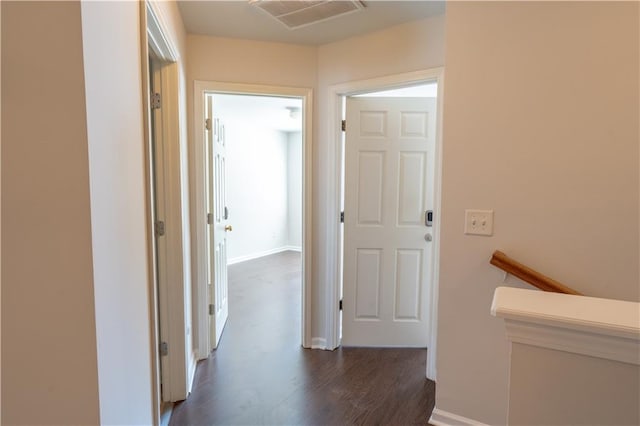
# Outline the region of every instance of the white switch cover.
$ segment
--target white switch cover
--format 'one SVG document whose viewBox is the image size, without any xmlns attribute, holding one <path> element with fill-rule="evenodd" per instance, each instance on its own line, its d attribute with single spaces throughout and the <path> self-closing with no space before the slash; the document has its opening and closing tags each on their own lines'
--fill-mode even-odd
<svg viewBox="0 0 640 426">
<path fill-rule="evenodd" d="M 465 210 L 465 222 L 464 233 L 468 235 L 478 235 L 491 236 L 493 233 L 493 218 L 494 214 L 493 210 Z"/>
</svg>

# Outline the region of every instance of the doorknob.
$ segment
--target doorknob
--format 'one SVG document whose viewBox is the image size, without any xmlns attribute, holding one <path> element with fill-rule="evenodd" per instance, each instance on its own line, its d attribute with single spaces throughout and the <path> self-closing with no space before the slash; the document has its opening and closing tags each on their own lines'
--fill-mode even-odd
<svg viewBox="0 0 640 426">
<path fill-rule="evenodd" d="M 424 237 L 425 241 L 429 242 L 432 241 L 432 237 L 433 238 L 431 233 L 426 233 Z"/>
<path fill-rule="evenodd" d="M 224 231 L 232 231 L 233 229 L 231 225 L 226 225 L 224 229 L 226 230 Z"/>
</svg>

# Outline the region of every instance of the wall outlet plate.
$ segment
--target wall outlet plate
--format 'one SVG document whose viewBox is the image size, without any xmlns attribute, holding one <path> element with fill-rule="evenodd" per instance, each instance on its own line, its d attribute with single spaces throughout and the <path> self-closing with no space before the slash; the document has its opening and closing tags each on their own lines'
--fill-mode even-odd
<svg viewBox="0 0 640 426">
<path fill-rule="evenodd" d="M 493 224 L 494 210 L 477 210 L 467 209 L 465 212 L 465 219 L 464 234 L 469 235 L 476 235 L 491 236 L 493 233 Z"/>
</svg>

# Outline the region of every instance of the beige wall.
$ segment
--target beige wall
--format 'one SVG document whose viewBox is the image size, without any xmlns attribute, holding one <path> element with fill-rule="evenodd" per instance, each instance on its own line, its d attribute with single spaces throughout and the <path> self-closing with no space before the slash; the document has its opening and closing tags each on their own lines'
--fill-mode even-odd
<svg viewBox="0 0 640 426">
<path fill-rule="evenodd" d="M 245 83 L 302 87 L 314 87 L 316 80 L 316 48 L 309 46 L 204 36 L 194 35 L 188 35 L 187 52 L 188 75 L 189 81 L 198 80 Z"/>
<path fill-rule="evenodd" d="M 330 167 L 330 163 L 337 154 L 331 150 L 330 138 L 334 137 L 334 130 L 328 128 L 330 102 L 334 102 L 329 96 L 330 86 L 343 83 L 444 66 L 444 16 L 438 16 L 391 27 L 383 30 L 320 46 L 318 50 L 318 86 L 316 95 L 318 108 L 315 116 L 314 177 L 314 201 L 315 211 L 320 213 L 314 217 L 314 236 L 324 236 L 329 228 L 329 221 L 335 220 L 335 212 L 327 211 L 327 206 L 335 195 L 336 182 L 339 178 Z M 314 282 L 321 283 L 314 294 L 314 302 L 327 300 L 324 294 L 328 286 L 334 286 L 334 277 L 325 265 L 329 265 L 328 257 L 335 254 L 336 248 L 328 245 L 326 239 L 317 237 L 315 243 L 317 262 L 314 269 Z M 314 324 L 314 336 L 324 336 L 328 333 L 322 316 L 316 316 Z M 318 304 L 320 312 L 327 310 L 326 306 Z"/>
<path fill-rule="evenodd" d="M 444 16 L 437 16 L 391 27 L 383 30 L 320 46 L 318 50 L 318 68 L 319 94 L 321 98 L 327 95 L 329 85 L 414 71 L 442 66 L 444 62 Z"/>
<path fill-rule="evenodd" d="M 187 106 L 189 121 L 188 126 L 189 132 L 191 175 L 191 198 L 195 203 L 194 151 L 193 147 L 194 139 L 193 95 L 195 80 L 301 87 L 316 89 L 316 47 L 309 46 L 192 35 L 187 36 Z M 196 287 L 197 272 L 194 254 L 192 262 L 192 272 L 194 279 L 194 291 Z M 191 221 L 195 223 L 195 209 L 192 204 Z M 195 238 L 192 232 L 192 252 L 195 253 Z M 317 253 L 317 244 L 314 241 L 314 253 Z M 316 189 L 314 188 L 314 204 L 316 199 Z M 313 259 L 314 266 L 318 260 Z M 194 329 L 197 324 L 194 318 Z"/>
<path fill-rule="evenodd" d="M 1 296 L 2 292 L 1 287 L 2 279 L 1 258 L 1 250 L 2 244 L 0 243 L 0 337 L 1 335 L 2 320 L 1 309 Z M 2 209 L 1 184 L 1 172 L 0 174 L 0 242 L 2 238 L 1 233 L 1 222 L 2 224 L 1 216 Z M 0 339 L 0 384 L 2 383 L 2 374 L 1 370 L 2 360 L 2 348 L 1 337 Z M 1 101 L 0 104 L 0 166 L 1 164 L 1 151 L 2 153 L 1 144 L 2 135 L 1 126 Z M 2 8 L 0 4 L 0 47 L 1 45 L 2 41 L 1 21 L 2 23 L 1 14 Z M 1 98 L 1 83 L 2 79 L 1 76 L 2 62 L 1 53 L 0 55 L 0 100 Z M 0 385 L 0 407 L 2 407 L 2 386 Z M 1 421 L 1 412 L 0 414 L 0 423 Z"/>
<path fill-rule="evenodd" d="M 637 301 L 639 297 L 638 201 L 639 191 L 638 3 L 561 3 L 453 2 L 448 4 L 446 28 L 446 77 L 444 101 L 444 133 L 443 198 L 438 337 L 438 375 L 437 408 L 490 424 L 505 423 L 507 414 L 508 347 L 502 322 L 490 316 L 489 309 L 495 287 L 502 282 L 502 274 L 487 263 L 495 248 L 589 295 Z M 494 237 L 464 236 L 463 217 L 465 208 L 495 208 Z M 511 277 L 508 283 L 518 285 Z"/>
<path fill-rule="evenodd" d="M 636 365 L 516 343 L 512 344 L 509 398 L 509 425 L 640 425 L 640 367 Z"/>
<path fill-rule="evenodd" d="M 2 130 L 2 253 L 2 343 L 2 422 L 6 424 L 147 424 L 153 423 L 145 197 L 139 4 L 127 2 L 44 2 L 40 3 L 2 2 L 2 119 L 7 124 Z M 180 55 L 184 55 L 186 37 L 175 3 L 161 4 L 169 34 Z M 186 139 L 186 84 L 183 66 L 180 84 L 181 96 L 180 115 Z"/>
<path fill-rule="evenodd" d="M 332 153 L 327 150 L 329 134 L 324 124 L 327 119 L 327 98 L 330 85 L 344 82 L 388 75 L 441 66 L 444 62 L 444 17 L 437 17 L 397 26 L 377 32 L 318 47 L 188 35 L 188 73 L 189 97 L 192 97 L 193 80 L 202 80 L 288 86 L 309 87 L 314 88 L 313 145 L 313 241 L 313 288 L 312 337 L 321 337 L 326 335 L 324 312 L 325 292 L 329 285 L 334 285 L 333 280 L 326 272 L 327 255 L 335 250 L 327 246 L 325 237 L 326 222 L 329 218 L 325 214 L 328 196 L 333 194 L 332 179 L 336 176 L 328 176 L 328 161 Z M 188 107 L 191 112 L 193 101 L 189 100 Z M 193 133 L 193 121 L 188 127 Z"/>
<path fill-rule="evenodd" d="M 145 167 L 142 108 L 141 63 L 139 36 L 139 5 L 135 2 L 83 2 L 82 7 L 82 20 L 91 196 L 91 210 L 96 328 L 97 332 L 99 388 L 100 394 L 100 422 L 104 424 L 152 424 L 152 413 L 151 362 L 149 316 L 149 282 L 147 258 Z"/>
<path fill-rule="evenodd" d="M 4 124 L 2 131 L 2 285 L 2 424 L 95 424 L 99 422 L 98 386 L 92 257 L 89 175 L 85 110 L 81 16 L 80 3 L 54 3 L 2 2 L 2 120 Z"/>
</svg>

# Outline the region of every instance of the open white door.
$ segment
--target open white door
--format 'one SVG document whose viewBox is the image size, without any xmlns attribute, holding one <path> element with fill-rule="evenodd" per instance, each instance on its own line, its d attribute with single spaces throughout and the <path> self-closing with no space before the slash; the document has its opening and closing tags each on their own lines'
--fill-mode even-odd
<svg viewBox="0 0 640 426">
<path fill-rule="evenodd" d="M 228 212 L 226 205 L 226 154 L 224 126 L 213 114 L 213 95 L 206 95 L 206 122 L 205 167 L 207 219 L 207 283 L 209 306 L 209 352 L 217 347 L 228 317 L 227 241 L 226 233 L 232 230 L 231 226 L 227 224 Z"/>
<path fill-rule="evenodd" d="M 168 264 L 168 243 L 164 230 L 167 218 L 166 181 L 166 167 L 164 159 L 165 145 L 163 127 L 163 116 L 161 108 L 151 108 L 150 115 L 150 139 L 153 155 L 151 159 L 152 175 L 151 188 L 154 203 L 152 213 L 156 231 L 153 236 L 153 242 L 156 262 L 158 329 L 160 352 L 160 373 L 161 395 L 162 401 L 171 401 L 173 384 L 171 370 L 175 353 L 168 350 L 169 344 L 172 343 L 169 322 L 169 291 L 168 287 L 169 275 L 167 270 Z M 158 61 L 150 57 L 149 62 L 150 75 L 149 86 L 151 100 L 160 96 L 162 92 L 162 85 L 160 67 Z"/>
<path fill-rule="evenodd" d="M 436 104 L 435 98 L 417 98 L 351 97 L 347 100 L 345 154 L 344 270 L 343 285 L 343 329 L 342 344 L 346 346 L 426 347 L 429 337 L 428 286 L 433 285 L 430 281 L 432 264 L 432 229 L 426 223 L 427 211 L 432 210 L 434 202 L 434 163 Z"/>
</svg>

